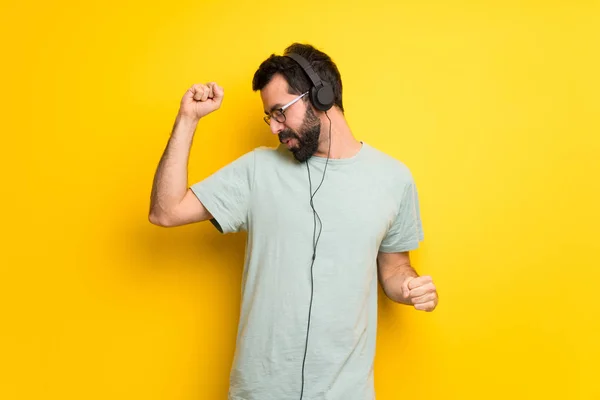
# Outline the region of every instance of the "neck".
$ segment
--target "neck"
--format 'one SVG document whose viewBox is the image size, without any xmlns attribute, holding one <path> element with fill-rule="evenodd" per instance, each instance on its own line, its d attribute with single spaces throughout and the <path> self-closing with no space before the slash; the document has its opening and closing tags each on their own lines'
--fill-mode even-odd
<svg viewBox="0 0 600 400">
<path fill-rule="evenodd" d="M 357 154 L 360 150 L 362 145 L 361 142 L 355 139 L 348 125 L 342 112 L 335 107 L 327 111 L 327 117 L 324 112 L 320 115 L 321 122 L 320 143 L 315 155 L 321 157 L 327 157 L 329 152 L 329 158 L 334 159 L 350 158 Z M 331 148 L 329 141 L 330 123 L 329 118 L 331 121 Z"/>
</svg>

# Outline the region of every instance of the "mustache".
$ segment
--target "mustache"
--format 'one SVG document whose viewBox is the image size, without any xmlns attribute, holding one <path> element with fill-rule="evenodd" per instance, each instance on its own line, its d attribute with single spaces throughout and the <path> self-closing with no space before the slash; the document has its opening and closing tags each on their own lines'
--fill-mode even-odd
<svg viewBox="0 0 600 400">
<path fill-rule="evenodd" d="M 278 134 L 279 140 L 281 142 L 282 142 L 288 139 L 297 139 L 299 142 L 300 140 L 300 139 L 298 135 L 293 132 L 289 130 L 284 130 Z"/>
</svg>

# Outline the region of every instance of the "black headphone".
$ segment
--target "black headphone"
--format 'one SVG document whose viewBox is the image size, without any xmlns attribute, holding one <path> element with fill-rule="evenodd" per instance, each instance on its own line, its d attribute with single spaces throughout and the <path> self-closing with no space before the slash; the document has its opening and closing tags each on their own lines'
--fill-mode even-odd
<svg viewBox="0 0 600 400">
<path fill-rule="evenodd" d="M 312 86 L 310 90 L 310 98 L 311 102 L 316 109 L 322 111 L 328 111 L 334 104 L 335 98 L 332 86 L 327 82 L 322 80 L 305 58 L 295 53 L 290 53 L 286 55 L 300 65 L 309 78 L 312 83 Z"/>
</svg>

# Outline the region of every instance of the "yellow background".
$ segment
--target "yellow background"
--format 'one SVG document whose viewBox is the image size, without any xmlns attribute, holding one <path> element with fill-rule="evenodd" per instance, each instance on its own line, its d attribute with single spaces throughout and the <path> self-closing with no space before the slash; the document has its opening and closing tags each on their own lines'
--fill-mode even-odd
<svg viewBox="0 0 600 400">
<path fill-rule="evenodd" d="M 259 94 L 251 91 L 251 77 L 261 61 L 294 41 L 309 42 L 330 54 L 342 72 L 347 117 L 356 136 L 400 159 L 411 168 L 419 188 L 426 242 L 412 256 L 419 273 L 432 275 L 439 289 L 440 305 L 434 313 L 425 313 L 381 299 L 376 374 L 377 399 L 600 399 L 599 249 L 600 197 L 599 78 L 600 4 L 590 1 L 476 2 L 472 1 L 328 2 L 175 1 L 157 5 L 147 1 L 39 2 L 9 0 L 0 7 L 2 175 L 0 399 L 225 399 L 236 331 L 244 234 L 221 236 L 209 223 L 170 229 L 154 227 L 146 220 L 153 174 L 166 143 L 183 92 L 194 83 L 215 80 L 225 88 L 223 108 L 201 122 L 188 165 L 191 184 L 255 146 L 277 144 L 264 122 Z"/>
</svg>

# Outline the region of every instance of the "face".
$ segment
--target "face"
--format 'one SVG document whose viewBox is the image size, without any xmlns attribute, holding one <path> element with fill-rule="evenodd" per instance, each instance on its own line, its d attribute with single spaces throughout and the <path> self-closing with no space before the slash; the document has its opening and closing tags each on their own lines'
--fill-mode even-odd
<svg viewBox="0 0 600 400">
<path fill-rule="evenodd" d="M 303 162 L 307 160 L 314 155 L 318 148 L 321 128 L 320 120 L 309 105 L 303 99 L 295 103 L 285 110 L 285 122 L 281 123 L 272 118 L 270 126 L 273 133 L 278 135 L 279 141 L 287 147 L 298 161 Z M 281 107 L 294 99 L 298 95 L 288 93 L 288 84 L 282 76 L 277 74 L 261 92 L 261 96 L 265 110 L 266 111 Z"/>
</svg>

